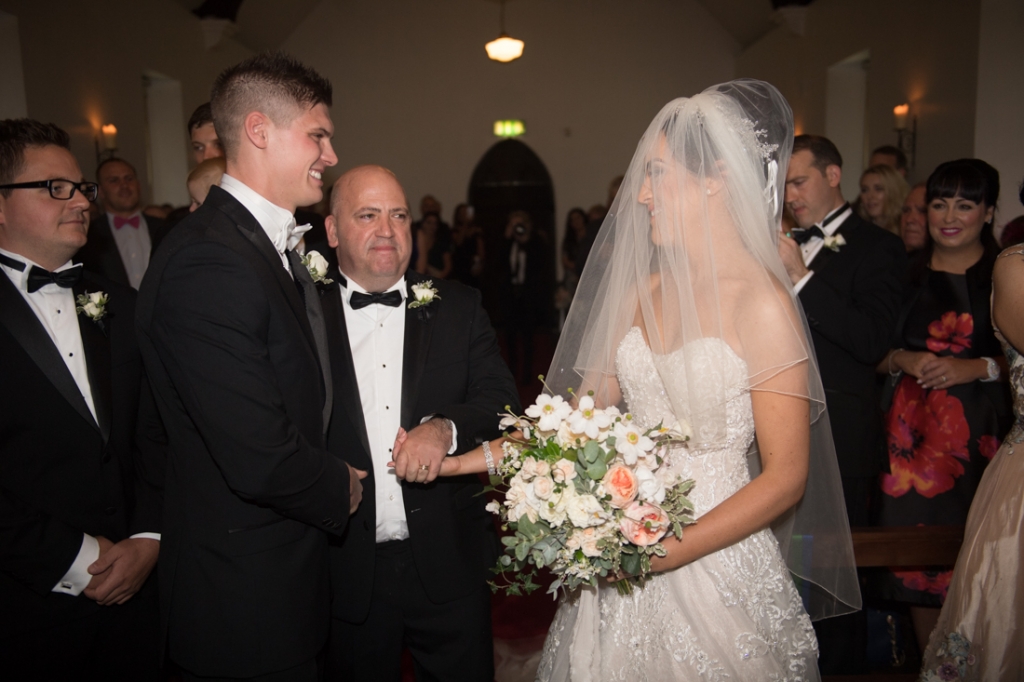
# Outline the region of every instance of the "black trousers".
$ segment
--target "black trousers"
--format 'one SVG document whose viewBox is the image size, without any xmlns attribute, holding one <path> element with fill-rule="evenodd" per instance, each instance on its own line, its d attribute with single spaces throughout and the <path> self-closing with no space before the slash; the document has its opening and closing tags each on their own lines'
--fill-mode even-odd
<svg viewBox="0 0 1024 682">
<path fill-rule="evenodd" d="M 401 658 L 403 646 L 409 649 L 415 664 L 416 679 L 420 682 L 449 682 L 453 680 L 491 682 L 494 678 L 493 649 L 490 615 L 490 593 L 484 580 L 470 595 L 438 605 L 428 598 L 416 569 L 410 541 L 379 543 L 376 553 L 373 592 L 369 616 L 363 623 L 354 624 L 333 618 L 328 646 L 325 679 L 329 682 L 397 682 L 401 676 Z"/>
<path fill-rule="evenodd" d="M 249 678 L 202 677 L 194 675 L 182 669 L 181 674 L 182 682 L 318 682 L 320 678 L 320 668 L 316 659 L 312 659 L 296 666 L 284 670 Z"/>
<path fill-rule="evenodd" d="M 152 575 L 141 590 L 125 604 L 98 608 L 93 615 L 68 622 L 63 622 L 46 629 L 0 640 L 0 678 L 28 682 L 53 682 L 57 680 L 128 682 L 151 682 L 161 678 L 161 669 L 158 653 L 158 611 L 156 581 Z M 89 599 L 82 595 L 68 599 Z"/>
</svg>

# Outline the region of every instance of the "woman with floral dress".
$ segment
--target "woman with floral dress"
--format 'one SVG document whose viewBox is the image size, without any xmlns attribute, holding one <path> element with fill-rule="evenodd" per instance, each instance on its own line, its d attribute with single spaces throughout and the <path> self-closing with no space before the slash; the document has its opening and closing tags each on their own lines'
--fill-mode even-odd
<svg viewBox="0 0 1024 682">
<path fill-rule="evenodd" d="M 879 365 L 896 383 L 892 402 L 885 419 L 890 472 L 880 477 L 879 526 L 963 525 L 985 467 L 994 456 L 1009 425 L 1009 404 L 1005 381 L 1005 360 L 993 331 L 989 307 L 993 265 L 999 250 L 991 233 L 996 200 L 999 193 L 998 171 L 978 159 L 964 159 L 941 164 L 927 182 L 928 223 L 931 242 L 911 264 L 911 287 L 897 334 L 898 344 Z M 912 604 L 911 612 L 921 649 L 938 616 L 952 573 L 951 567 L 922 567 L 915 570 L 893 570 L 881 578 L 881 597 Z"/>
</svg>

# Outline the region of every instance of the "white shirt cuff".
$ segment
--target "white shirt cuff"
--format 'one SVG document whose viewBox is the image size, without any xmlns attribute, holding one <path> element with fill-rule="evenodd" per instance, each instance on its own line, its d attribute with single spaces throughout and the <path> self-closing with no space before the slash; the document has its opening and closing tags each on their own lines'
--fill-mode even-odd
<svg viewBox="0 0 1024 682">
<path fill-rule="evenodd" d="M 794 293 L 798 294 L 814 274 L 814 270 L 809 270 L 794 286 Z"/>
<path fill-rule="evenodd" d="M 130 536 L 130 539 L 134 539 L 138 538 L 145 539 L 149 539 L 159 541 L 161 540 L 161 533 L 146 532 L 142 532 Z"/>
<path fill-rule="evenodd" d="M 451 446 L 446 454 L 451 456 L 457 450 L 457 427 L 452 420 L 445 418 L 451 428 L 452 434 Z M 419 424 L 422 424 L 437 416 L 432 414 L 424 417 Z"/>
<path fill-rule="evenodd" d="M 100 551 L 98 542 L 95 537 L 83 533 L 83 541 L 78 555 L 65 575 L 52 589 L 51 591 L 76 596 L 80 595 L 88 585 L 92 578 L 86 569 L 99 558 Z"/>
</svg>

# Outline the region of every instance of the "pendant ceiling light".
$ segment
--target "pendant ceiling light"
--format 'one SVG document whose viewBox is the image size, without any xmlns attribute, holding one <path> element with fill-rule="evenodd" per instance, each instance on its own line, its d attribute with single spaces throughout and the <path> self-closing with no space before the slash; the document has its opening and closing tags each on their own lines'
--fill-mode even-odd
<svg viewBox="0 0 1024 682">
<path fill-rule="evenodd" d="M 520 57 L 523 51 L 525 43 L 520 40 L 512 38 L 505 33 L 504 22 L 504 0 L 500 1 L 500 27 L 501 31 L 498 38 L 486 44 L 485 48 L 490 59 L 500 62 L 510 62 Z"/>
</svg>

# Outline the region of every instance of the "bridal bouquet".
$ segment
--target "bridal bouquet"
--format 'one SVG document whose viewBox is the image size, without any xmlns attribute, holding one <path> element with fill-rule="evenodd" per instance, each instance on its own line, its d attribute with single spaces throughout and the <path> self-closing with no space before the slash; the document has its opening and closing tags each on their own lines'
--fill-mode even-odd
<svg viewBox="0 0 1024 682">
<path fill-rule="evenodd" d="M 491 480 L 491 490 L 504 491 L 504 501 L 490 501 L 486 508 L 501 517 L 503 529 L 511 533 L 501 538 L 506 550 L 493 570 L 506 578 L 506 584 L 491 583 L 494 590 L 503 589 L 509 594 L 529 593 L 540 587 L 532 580 L 543 567 L 555 575 L 548 592 L 554 594 L 561 588 L 572 590 L 583 585 L 597 586 L 603 577 L 625 574 L 631 578 L 617 583 L 621 592 L 629 593 L 632 580 L 641 584 L 650 570 L 650 556 L 667 554 L 660 540 L 671 535 L 681 536 L 683 525 L 693 523 L 693 506 L 686 496 L 695 483 L 670 473 L 663 460 L 667 447 L 685 443 L 689 438 L 685 424 L 641 430 L 629 414 L 623 414 L 615 407 L 597 409 L 591 394 L 579 398 L 575 408 L 561 397 L 541 394 L 522 416 L 506 413 L 501 422 L 503 428 L 515 427 L 523 437 L 503 444 L 504 456 Z"/>
</svg>

